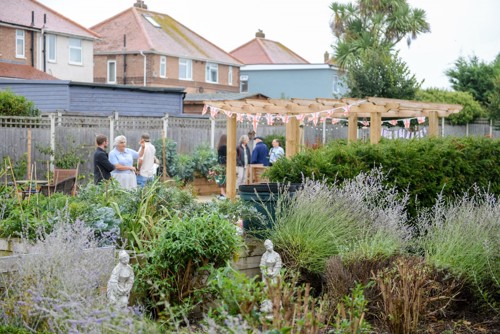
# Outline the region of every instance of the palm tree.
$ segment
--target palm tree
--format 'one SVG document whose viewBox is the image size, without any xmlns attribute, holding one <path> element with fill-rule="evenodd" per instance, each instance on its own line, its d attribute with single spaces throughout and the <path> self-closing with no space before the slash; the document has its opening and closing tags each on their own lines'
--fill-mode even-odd
<svg viewBox="0 0 500 334">
<path fill-rule="evenodd" d="M 391 51 L 397 43 L 406 37 L 408 45 L 420 34 L 430 32 L 430 26 L 426 19 L 426 14 L 424 10 L 410 7 L 406 0 L 358 0 L 354 3 L 342 4 L 334 1 L 329 8 L 333 11 L 331 26 L 332 32 L 338 40 L 334 48 L 336 62 L 343 68 L 357 57 L 362 50 L 373 49 L 384 51 Z"/>
</svg>

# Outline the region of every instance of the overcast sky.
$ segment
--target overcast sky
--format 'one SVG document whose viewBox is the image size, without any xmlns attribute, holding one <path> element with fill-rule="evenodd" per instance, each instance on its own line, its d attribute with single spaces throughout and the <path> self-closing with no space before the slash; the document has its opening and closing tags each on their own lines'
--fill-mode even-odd
<svg viewBox="0 0 500 334">
<path fill-rule="evenodd" d="M 329 27 L 331 17 L 330 0 L 253 0 L 249 1 L 229 0 L 145 0 L 149 10 L 165 13 L 228 52 L 247 42 L 254 37 L 257 30 L 262 29 L 268 39 L 279 41 L 310 62 L 315 63 L 323 62 L 324 51 L 332 52 L 333 36 Z M 400 45 L 400 54 L 420 81 L 425 78 L 424 87 L 434 87 L 449 88 L 449 83 L 443 72 L 460 56 L 468 56 L 473 54 L 488 62 L 492 61 L 500 51 L 500 0 L 408 0 L 412 6 L 423 9 L 427 12 L 427 19 L 431 26 L 431 33 L 419 36 L 408 49 L 405 42 Z M 86 27 L 90 27 L 132 6 L 135 0 L 37 0 Z"/>
</svg>

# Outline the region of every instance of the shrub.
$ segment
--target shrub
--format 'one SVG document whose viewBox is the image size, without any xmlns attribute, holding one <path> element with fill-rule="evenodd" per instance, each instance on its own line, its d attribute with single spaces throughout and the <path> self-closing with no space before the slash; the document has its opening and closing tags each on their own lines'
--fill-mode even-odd
<svg viewBox="0 0 500 334">
<path fill-rule="evenodd" d="M 408 190 L 409 198 L 408 211 L 415 217 L 417 204 L 425 208 L 433 207 L 437 193 L 442 193 L 445 199 L 451 198 L 466 191 L 475 184 L 488 190 L 494 194 L 500 196 L 500 140 L 473 137 L 461 138 L 448 137 L 443 139 L 393 140 L 383 141 L 377 145 L 354 143 L 347 145 L 345 141 L 335 141 L 318 150 L 307 150 L 289 159 L 281 159 L 268 170 L 268 175 L 272 182 L 285 182 L 299 183 L 305 177 L 320 179 L 324 178 L 331 184 L 353 178 L 362 171 L 367 172 L 376 167 L 380 167 L 390 176 L 383 181 L 401 191 Z"/>
<path fill-rule="evenodd" d="M 335 318 L 335 334 L 356 334 L 369 333 L 371 328 L 368 322 L 366 322 L 365 315 L 367 308 L 368 301 L 364 296 L 363 292 L 365 287 L 361 284 L 358 283 L 351 291 L 351 295 L 346 295 L 338 305 L 337 308 L 337 315 Z"/>
<path fill-rule="evenodd" d="M 450 203 L 445 203 L 441 197 L 431 211 L 419 217 L 419 225 L 424 227 L 422 235 L 417 242 L 423 251 L 427 262 L 439 268 L 447 269 L 457 277 L 461 277 L 476 288 L 478 292 L 482 291 L 494 294 L 498 299 L 498 279 L 500 275 L 500 243 L 500 204 L 497 197 L 476 189 L 474 195 L 466 195 Z"/>
<path fill-rule="evenodd" d="M 217 152 L 209 147 L 208 145 L 203 145 L 196 147 L 192 154 L 194 165 L 195 176 L 200 175 L 204 177 L 207 177 L 211 168 L 219 164 L 218 159 Z"/>
<path fill-rule="evenodd" d="M 39 109 L 35 107 L 34 103 L 32 101 L 28 101 L 24 96 L 17 95 L 9 90 L 0 91 L 0 116 L 20 116 L 35 117 L 40 115 Z"/>
<path fill-rule="evenodd" d="M 204 275 L 201 269 L 209 266 L 218 267 L 222 266 L 235 255 L 239 248 L 241 240 L 236 234 L 235 226 L 215 212 L 201 212 L 183 216 L 174 215 L 168 220 L 158 222 L 162 233 L 148 245 L 146 256 L 143 262 L 137 266 L 136 285 L 140 295 L 145 305 L 155 316 L 168 317 L 165 311 L 167 305 L 179 306 L 183 303 L 189 307 L 190 301 L 194 304 L 204 285 Z"/>
<path fill-rule="evenodd" d="M 165 139 L 165 149 L 167 169 L 167 173 L 171 178 L 177 173 L 176 169 L 178 156 L 176 150 L 178 144 L 171 139 Z M 163 139 L 158 139 L 153 142 L 156 150 L 156 156 L 162 166 L 163 164 Z"/>
<path fill-rule="evenodd" d="M 280 196 L 276 212 L 276 220 L 273 227 L 269 232 L 269 236 L 282 256 L 286 266 L 298 270 L 304 270 L 315 273 L 323 273 L 327 259 L 334 255 L 340 255 L 346 260 L 357 257 L 366 258 L 388 257 L 400 251 L 410 235 L 406 226 L 405 198 L 401 199 L 397 191 L 382 184 L 384 177 L 377 169 L 370 174 L 361 174 L 353 180 L 345 182 L 343 186 L 336 185 L 328 186 L 325 182 L 313 181 L 306 181 L 302 189 L 296 192 L 294 196 Z"/>
</svg>

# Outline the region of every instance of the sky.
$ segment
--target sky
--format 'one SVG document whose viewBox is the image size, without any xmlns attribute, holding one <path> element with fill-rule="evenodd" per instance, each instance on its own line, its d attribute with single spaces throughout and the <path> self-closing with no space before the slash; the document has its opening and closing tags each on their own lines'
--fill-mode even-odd
<svg viewBox="0 0 500 334">
<path fill-rule="evenodd" d="M 324 51 L 333 52 L 332 47 L 335 41 L 329 26 L 332 12 L 329 7 L 332 0 L 254 0 L 248 1 L 230 0 L 145 0 L 149 10 L 167 14 L 208 40 L 228 52 L 253 39 L 258 29 L 263 30 L 267 39 L 278 41 L 312 63 L 323 63 Z M 474 55 L 487 62 L 491 62 L 500 51 L 500 0 L 409 0 L 410 6 L 425 9 L 431 28 L 431 33 L 420 35 L 414 40 L 409 48 L 404 40 L 398 46 L 402 57 L 419 80 L 424 80 L 423 87 L 451 88 L 444 71 L 452 67 L 456 59 L 460 56 L 468 57 Z M 37 0 L 71 19 L 88 28 L 132 6 L 135 0 Z M 338 0 L 344 3 L 350 1 Z"/>
</svg>

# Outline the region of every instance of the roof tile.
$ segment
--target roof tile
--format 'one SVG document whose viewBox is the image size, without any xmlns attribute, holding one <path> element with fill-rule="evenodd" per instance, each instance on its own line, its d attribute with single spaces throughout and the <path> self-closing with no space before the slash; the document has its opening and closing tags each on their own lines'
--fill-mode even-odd
<svg viewBox="0 0 500 334">
<path fill-rule="evenodd" d="M 245 64 L 308 64 L 309 62 L 282 44 L 278 42 L 263 38 L 257 37 L 229 53 Z"/>
<path fill-rule="evenodd" d="M 0 62 L 0 77 L 7 78 L 25 79 L 42 80 L 58 80 L 58 79 L 44 72 L 38 70 L 28 65 L 7 63 L 8 62 Z"/>
</svg>

